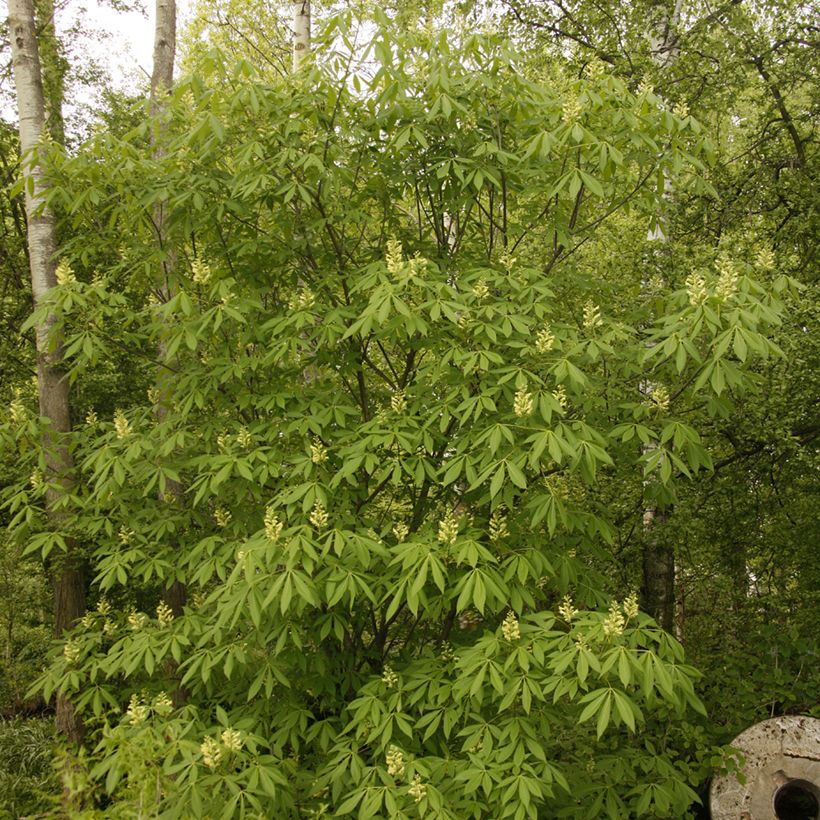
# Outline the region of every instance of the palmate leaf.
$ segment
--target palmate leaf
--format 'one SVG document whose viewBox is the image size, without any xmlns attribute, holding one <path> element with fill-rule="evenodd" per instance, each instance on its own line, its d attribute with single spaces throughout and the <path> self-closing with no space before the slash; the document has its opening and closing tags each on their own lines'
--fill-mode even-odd
<svg viewBox="0 0 820 820">
<path fill-rule="evenodd" d="M 354 38 L 354 22 L 341 15 L 304 76 L 259 80 L 248 65 L 231 69 L 216 56 L 212 74 L 183 81 L 170 97 L 163 156 L 142 156 L 141 135 L 94 141 L 74 158 L 63 184 L 78 225 L 72 252 L 122 279 L 123 301 L 94 306 L 81 286 L 63 300 L 65 321 L 76 323 L 68 353 L 77 363 L 100 354 L 85 335 L 105 326 L 110 350 L 164 351 L 176 359 L 160 424 L 142 397 L 154 371 L 133 365 L 118 375 L 141 389 L 117 394 L 134 429 L 120 439 L 108 421 L 77 434 L 76 453 L 89 482 L 66 507 L 71 526 L 93 545 L 98 582 L 126 605 L 156 599 L 173 579 L 186 583 L 192 597 L 170 626 L 133 629 L 124 610 L 110 626 L 77 630 L 79 657 L 58 659 L 46 688 L 88 693 L 105 678 L 120 709 L 134 693 L 185 690 L 185 710 L 133 724 L 118 714 L 98 751 L 175 769 L 161 800 L 169 811 L 216 817 L 245 812 L 286 818 L 300 811 L 368 817 L 428 811 L 445 817 L 566 816 L 580 769 L 596 789 L 583 811 L 626 813 L 624 776 L 636 753 L 631 735 L 649 712 L 666 728 L 668 706 L 697 705 L 690 669 L 647 627 L 604 632 L 605 613 L 584 609 L 603 598 L 594 567 L 610 562 L 615 522 L 657 474 L 670 490 L 709 460 L 691 393 L 726 396 L 744 385 L 747 363 L 765 349 L 763 309 L 729 320 L 715 300 L 696 312 L 682 291 L 659 300 L 657 320 L 635 298 L 643 271 L 625 274 L 618 262 L 630 241 L 639 249 L 660 197 L 633 175 L 662 180 L 683 161 L 672 142 L 698 151 L 698 140 L 656 101 L 637 98 L 617 77 L 565 79 L 585 110 L 565 118 L 558 84 L 520 66 L 521 55 L 493 37 L 447 38 L 398 29 L 380 10 L 367 60 L 352 46 L 342 55 L 332 38 Z M 145 219 L 153 206 L 171 197 L 167 240 L 178 262 L 176 291 L 163 307 L 146 307 L 145 281 L 169 259 Z M 667 417 L 640 392 L 647 366 L 658 381 L 684 374 Z M 38 502 L 18 487 L 15 526 L 34 526 Z M 581 612 L 557 626 L 551 611 L 571 591 Z M 204 737 L 220 738 L 220 765 L 209 767 L 201 747 Z M 578 307 L 597 300 L 607 322 L 591 328 Z M 597 229 L 626 201 L 616 241 Z M 245 732 L 243 750 L 228 750 L 222 731 Z M 58 542 L 53 535 L 26 532 L 36 550 Z M 130 799 L 120 779 L 112 778 L 113 801 Z M 687 776 L 669 763 L 671 781 Z"/>
</svg>

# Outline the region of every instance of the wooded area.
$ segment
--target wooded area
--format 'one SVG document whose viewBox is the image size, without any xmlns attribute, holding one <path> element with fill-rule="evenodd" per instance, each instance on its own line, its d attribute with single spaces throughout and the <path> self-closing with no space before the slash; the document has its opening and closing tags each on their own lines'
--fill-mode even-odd
<svg viewBox="0 0 820 820">
<path fill-rule="evenodd" d="M 640 0 L 619 6 L 579 0 L 270 5 L 259 0 L 199 0 L 178 39 L 176 0 L 157 0 L 153 75 L 140 96 L 115 93 L 83 54 L 77 32 L 61 34 L 54 0 L 10 0 L 5 55 L 18 121 L 1 123 L 0 407 L 0 817 L 167 818 L 707 818 L 709 778 L 739 765 L 729 741 L 758 720 L 788 714 L 820 717 L 818 504 L 817 233 L 818 26 L 809 4 Z M 100 101 L 67 124 L 62 113 L 72 96 L 96 93 Z"/>
</svg>

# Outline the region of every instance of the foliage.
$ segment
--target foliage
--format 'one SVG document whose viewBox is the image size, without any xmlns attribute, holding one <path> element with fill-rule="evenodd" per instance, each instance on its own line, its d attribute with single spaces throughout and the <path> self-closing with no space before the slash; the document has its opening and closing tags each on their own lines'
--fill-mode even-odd
<svg viewBox="0 0 820 820">
<path fill-rule="evenodd" d="M 45 622 L 45 611 L 48 601 L 45 581 L 41 566 L 33 559 L 21 561 L 19 552 L 4 541 L 0 559 L 0 628 L 2 632 L 2 654 L 3 662 L 0 668 L 0 714 L 6 715 L 24 712 L 32 707 L 32 702 L 25 697 L 32 680 L 38 676 L 46 666 L 50 640 L 50 634 Z"/>
<path fill-rule="evenodd" d="M 661 506 L 675 500 L 685 481 L 714 462 L 696 425 L 725 417 L 753 384 L 751 365 L 780 353 L 770 338 L 796 282 L 771 272 L 771 254 L 735 236 L 731 245 L 700 245 L 647 288 L 644 268 L 622 261 L 625 243 L 652 257 L 645 231 L 663 213 L 666 179 L 692 194 L 709 190 L 700 177 L 709 148 L 697 120 L 594 66 L 581 77 L 528 78 L 512 48 L 493 37 L 473 36 L 457 46 L 442 36 L 399 34 L 384 17 L 364 50 L 353 43 L 357 26 L 344 16 L 330 20 L 311 69 L 298 77 L 261 81 L 246 62 L 231 67 L 214 53 L 204 74 L 180 83 L 169 103 L 162 156 L 146 151 L 152 121 L 122 138 L 101 134 L 73 159 L 55 152 L 53 202 L 67 215 L 72 233 L 51 304 L 64 325 L 69 376 L 80 387 L 86 421 L 70 439 L 82 479 L 66 502 L 62 530 L 45 529 L 41 513 L 47 478 L 10 485 L 4 497 L 14 533 L 30 552 L 57 559 L 69 535 L 88 545 L 97 601 L 37 686 L 48 699 L 56 689 L 70 695 L 96 732 L 89 775 L 121 809 L 210 816 L 337 814 L 464 817 L 682 816 L 704 771 L 689 760 L 700 703 L 680 645 L 639 612 L 633 595 L 613 597 L 600 568 L 618 530 L 611 497 L 625 486 Z M 10 415 L 1 435 L 27 477 L 40 468 L 35 419 L 23 409 Z M 185 581 L 191 600 L 179 619 L 157 600 L 172 579 Z M 151 298 L 155 269 L 172 263 L 176 285 L 167 303 Z M 158 415 L 154 362 L 161 346 L 172 394 Z M 164 244 L 159 244 L 151 219 L 155 203 L 167 203 Z M 185 487 L 184 499 L 168 500 L 169 481 Z"/>
<path fill-rule="evenodd" d="M 44 718 L 0 720 L 0 792 L 3 796 L 0 808 L 0 818 L 18 818 L 41 810 L 48 796 L 56 790 L 56 776 L 53 764 L 54 731 L 50 721 Z"/>
<path fill-rule="evenodd" d="M 9 406 L 0 416 L 4 590 L 9 702 L 15 707 L 47 648 L 37 560 L 58 565 L 69 537 L 82 542 L 94 579 L 85 616 L 33 691 L 69 693 L 89 723 L 88 746 L 64 771 L 63 787 L 94 816 L 684 817 L 713 769 L 730 764 L 719 746 L 755 719 L 816 708 L 817 658 L 816 452 L 815 287 L 811 282 L 814 145 L 802 7 L 781 1 L 777 15 L 738 5 L 686 9 L 673 64 L 658 68 L 646 36 L 661 7 L 512 3 L 514 41 L 476 34 L 486 13 L 429 3 L 402 4 L 394 19 L 331 18 L 305 71 L 285 77 L 286 39 L 251 24 L 260 10 L 232 1 L 206 4 L 188 39 L 184 77 L 158 123 L 141 107 L 113 110 L 79 153 L 51 150 L 52 202 L 61 216 L 63 265 L 51 303 L 65 332 L 76 430 L 66 439 L 81 470 L 54 529 L 45 524 L 46 477 L 24 336 L 6 335 L 0 360 Z M 676 641 L 637 609 L 642 549 L 649 538 L 666 540 L 676 553 Z M 27 310 L 18 192 L 5 190 L 2 214 L 6 254 L 2 322 L 14 327 Z M 189 598 L 181 618 L 159 601 L 173 579 L 185 582 Z M 15 140 L 4 131 L 1 157 L 8 175 L 16 168 Z M 448 38 L 433 34 L 437 14 L 451 18 Z M 650 532 L 642 524 L 645 509 L 661 510 Z M 646 240 L 662 224 L 667 242 Z"/>
</svg>

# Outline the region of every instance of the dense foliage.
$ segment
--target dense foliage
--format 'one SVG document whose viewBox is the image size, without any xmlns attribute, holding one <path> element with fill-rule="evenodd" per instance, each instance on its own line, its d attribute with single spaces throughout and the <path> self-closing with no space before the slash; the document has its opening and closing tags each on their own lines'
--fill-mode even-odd
<svg viewBox="0 0 820 820">
<path fill-rule="evenodd" d="M 672 817 L 686 815 L 737 724 L 777 711 L 810 709 L 816 686 L 816 618 L 792 614 L 818 572 L 788 522 L 811 520 L 811 355 L 801 361 L 812 317 L 785 251 L 775 253 L 764 223 L 685 233 L 723 181 L 711 168 L 721 148 L 688 110 L 596 59 L 574 72 L 571 60 L 533 61 L 496 35 L 447 36 L 403 31 L 383 15 L 364 26 L 346 14 L 328 20 L 308 67 L 282 79 L 214 51 L 200 56 L 157 116 L 97 134 L 78 153 L 50 150 L 51 203 L 63 219 L 60 281 L 46 308 L 59 316 L 77 423 L 68 440 L 79 474 L 55 527 L 44 516 L 47 484 L 31 387 L 19 379 L 0 433 L 14 475 L 3 476 L 9 555 L 58 564 L 69 540 L 80 543 L 92 577 L 87 615 L 60 646 L 33 691 L 68 694 L 85 719 L 89 737 L 66 786 L 90 815 L 106 816 Z M 658 537 L 679 544 L 678 634 L 708 673 L 703 682 L 678 641 L 639 608 L 640 548 Z M 749 624 L 757 641 L 779 636 L 775 672 L 765 657 L 749 675 Z M 732 679 L 737 697 L 723 733 L 704 717 Z M 175 614 L 161 598 L 173 580 L 187 588 L 185 611 Z M 761 539 L 738 550 L 737 521 Z M 779 493 L 785 482 L 799 500 L 787 507 Z M 799 230 L 788 249 L 803 254 L 805 234 Z M 774 462 L 779 483 L 765 481 Z"/>
</svg>

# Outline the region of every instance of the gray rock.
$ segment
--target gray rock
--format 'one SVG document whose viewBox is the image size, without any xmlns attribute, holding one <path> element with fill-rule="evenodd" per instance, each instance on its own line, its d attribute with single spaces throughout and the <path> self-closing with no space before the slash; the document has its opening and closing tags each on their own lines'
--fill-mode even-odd
<svg viewBox="0 0 820 820">
<path fill-rule="evenodd" d="M 717 777 L 713 780 L 710 792 L 710 807 L 713 820 L 817 820 L 820 816 L 820 719 L 801 716 L 785 716 L 761 722 L 744 731 L 731 744 L 743 752 L 746 761 L 742 769 L 746 783 L 740 783 L 734 774 Z"/>
</svg>

